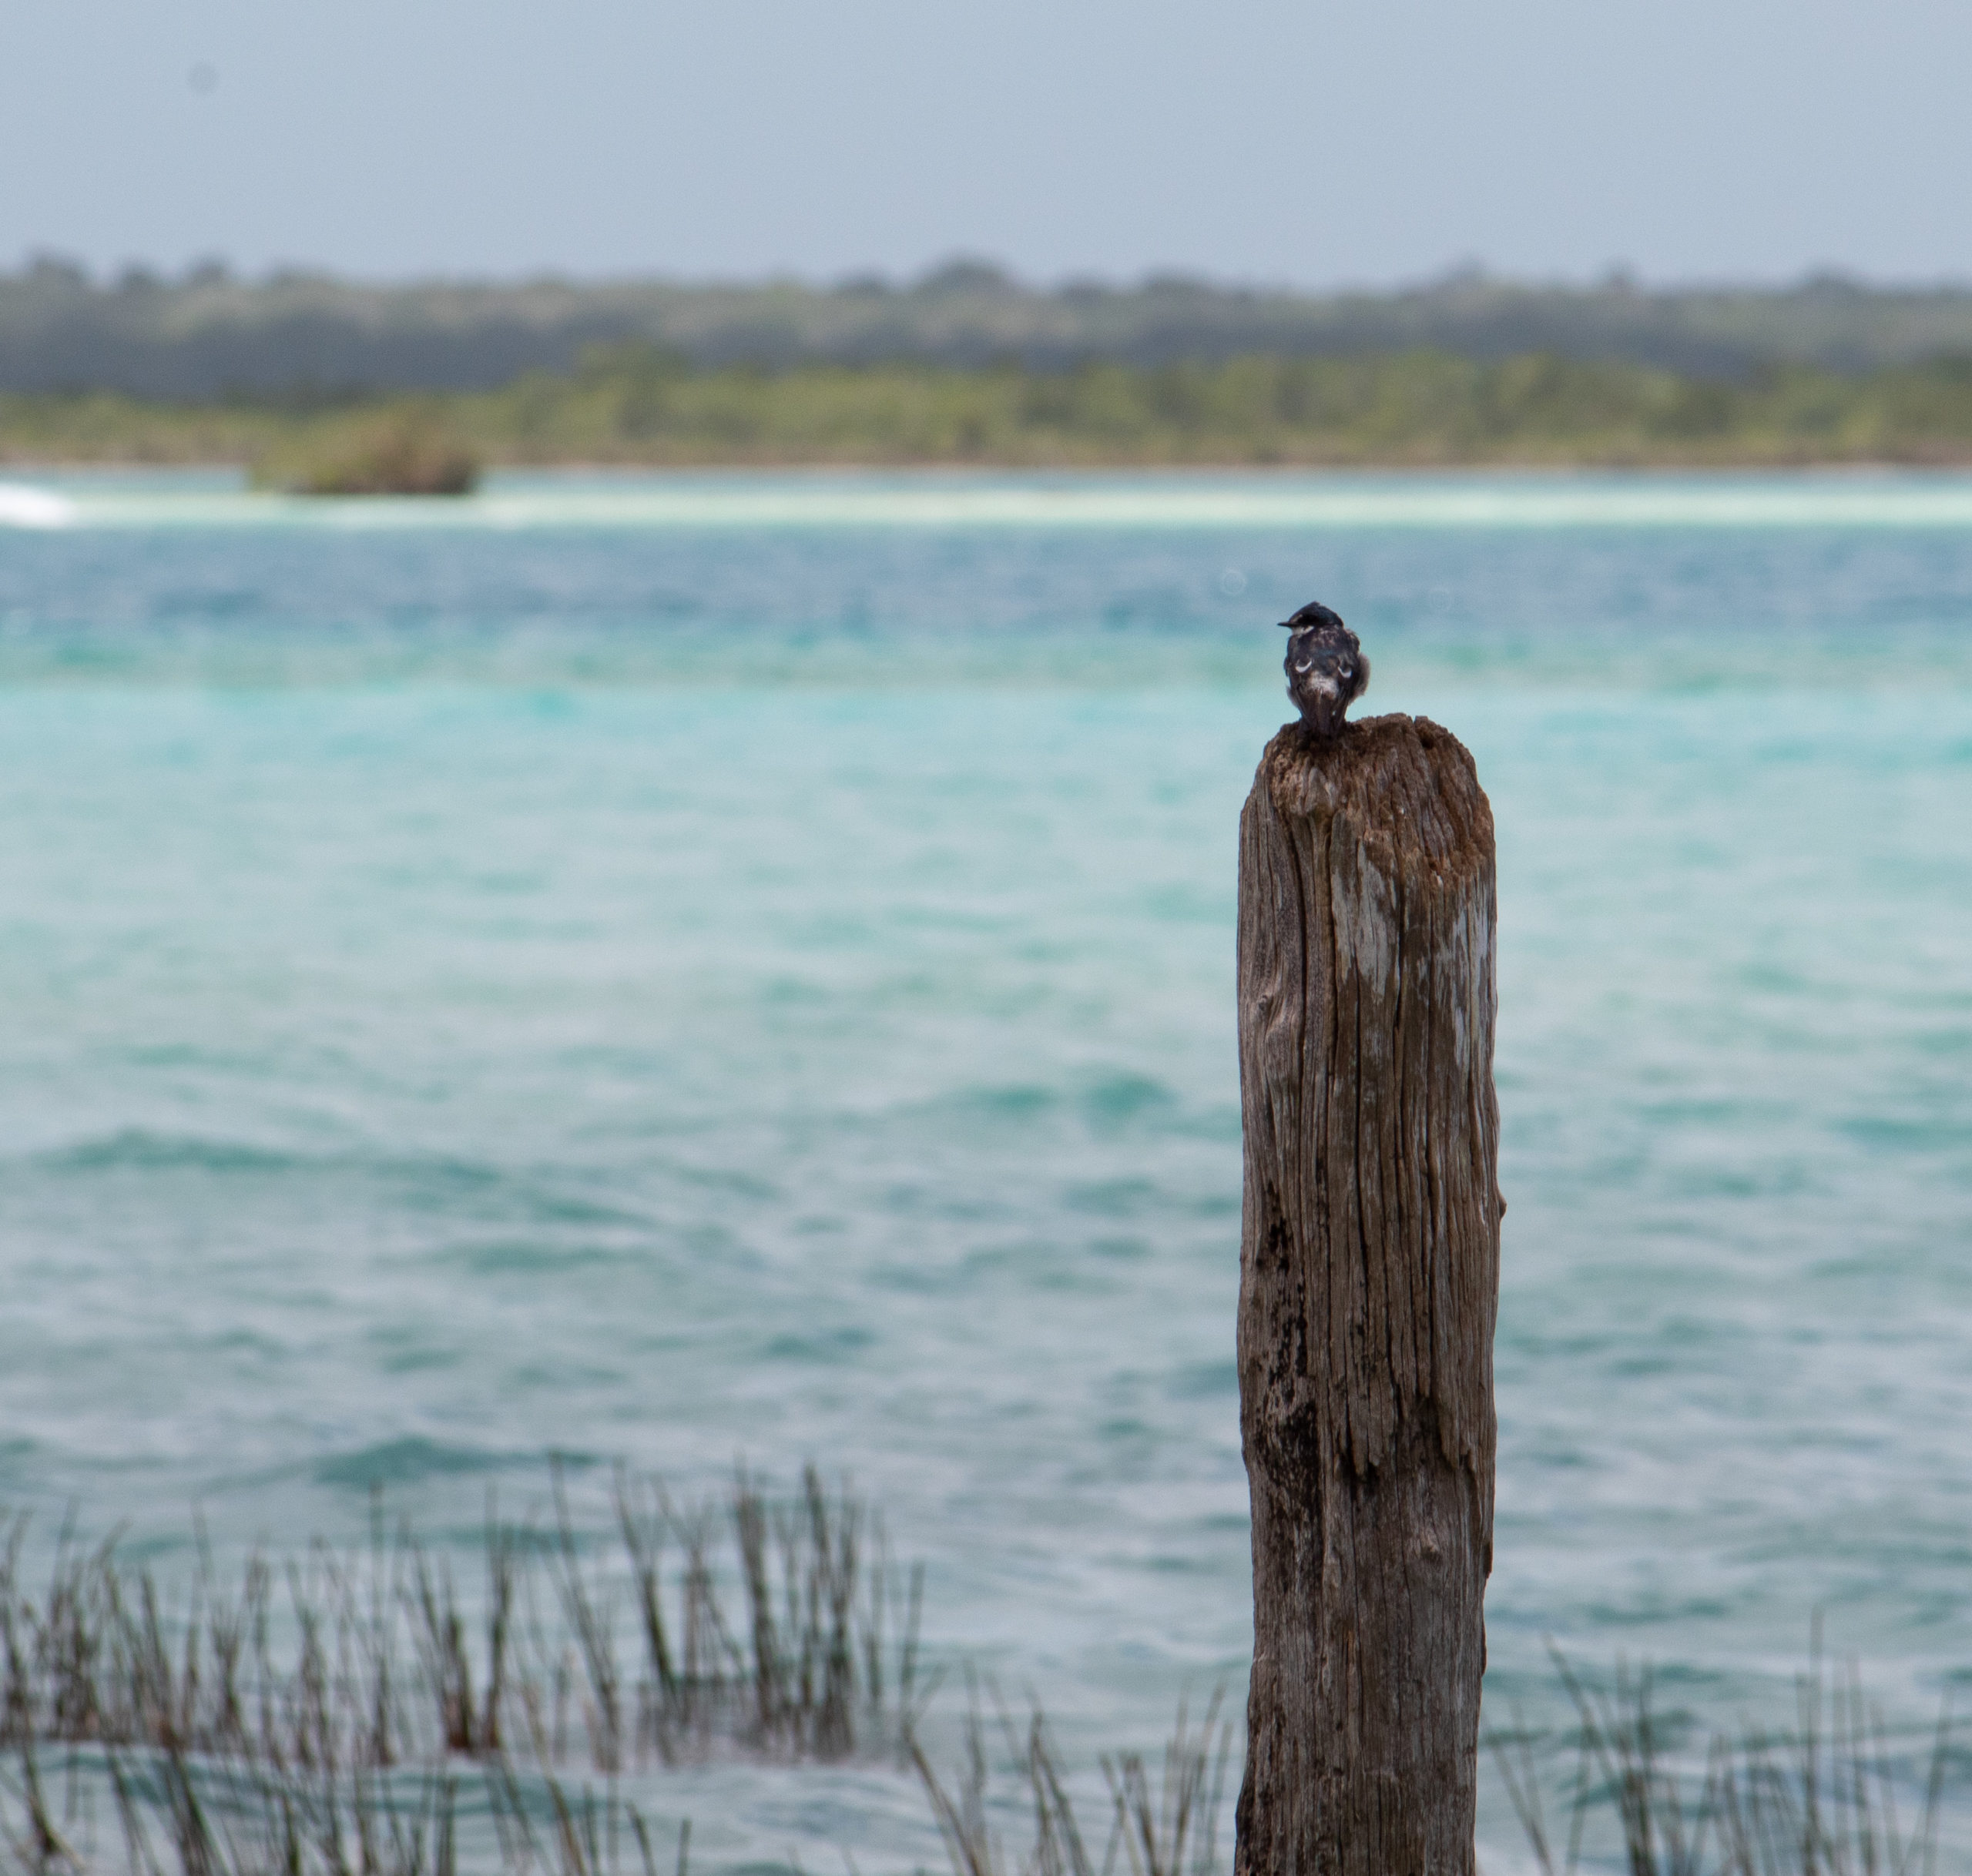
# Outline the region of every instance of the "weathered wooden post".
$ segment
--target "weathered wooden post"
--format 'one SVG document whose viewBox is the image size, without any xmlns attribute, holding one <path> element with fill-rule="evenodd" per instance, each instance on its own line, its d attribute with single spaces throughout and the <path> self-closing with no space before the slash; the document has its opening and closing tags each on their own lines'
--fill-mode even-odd
<svg viewBox="0 0 1972 1876">
<path fill-rule="evenodd" d="M 1238 1876 L 1472 1876 L 1484 1585 L 1491 1568 L 1496 1439 L 1492 1372 L 1500 1225 L 1494 1064 L 1495 864 L 1492 815 L 1467 751 L 1428 721 L 1390 715 L 1323 738 L 1292 725 L 1267 746 L 1241 820 L 1238 996 L 1246 1164 L 1239 1345 L 1243 1439 L 1252 1496 L 1255 1626 L 1247 1764 L 1237 1816 Z"/>
</svg>

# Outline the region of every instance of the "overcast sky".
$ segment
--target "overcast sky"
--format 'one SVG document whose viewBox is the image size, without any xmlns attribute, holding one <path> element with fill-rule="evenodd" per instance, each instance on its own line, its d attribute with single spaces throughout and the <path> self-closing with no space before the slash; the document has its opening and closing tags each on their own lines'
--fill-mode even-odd
<svg viewBox="0 0 1972 1876">
<path fill-rule="evenodd" d="M 1586 278 L 1625 262 L 1651 280 L 1786 278 L 1823 266 L 1896 280 L 1972 277 L 1972 5 L 1954 0 L 5 0 L 0 5 L 0 263 L 49 249 L 102 268 L 220 255 L 250 270 L 299 263 L 364 275 L 911 273 L 956 253 L 997 258 L 1039 280 L 1169 269 L 1313 286 L 1413 280 L 1471 260 L 1511 275 Z"/>
</svg>

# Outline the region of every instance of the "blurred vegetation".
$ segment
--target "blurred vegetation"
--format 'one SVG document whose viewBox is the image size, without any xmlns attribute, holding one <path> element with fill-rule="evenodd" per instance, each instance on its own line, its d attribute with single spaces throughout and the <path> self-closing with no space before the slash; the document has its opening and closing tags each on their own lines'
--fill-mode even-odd
<svg viewBox="0 0 1972 1876">
<path fill-rule="evenodd" d="M 1148 367 L 1096 363 L 1045 374 L 1010 364 L 968 370 L 908 363 L 695 369 L 679 354 L 639 343 L 591 347 L 572 375 L 528 374 L 497 390 L 360 400 L 340 404 L 145 403 L 108 394 L 0 396 L 0 461 L 246 463 L 264 486 L 315 490 L 369 487 L 389 468 L 436 487 L 477 465 L 624 464 L 1331 465 L 1774 466 L 1840 463 L 1972 464 L 1972 353 L 1846 377 L 1804 366 L 1768 367 L 1739 383 L 1701 380 L 1642 367 L 1532 354 L 1486 364 L 1431 351 L 1326 360 L 1261 356 Z"/>
<path fill-rule="evenodd" d="M 481 475 L 481 454 L 456 434 L 443 414 L 427 399 L 384 410 L 290 427 L 254 457 L 250 467 L 253 485 L 287 493 L 321 496 L 396 495 L 454 496 L 471 493 Z"/>
<path fill-rule="evenodd" d="M 169 277 L 137 266 L 106 279 L 45 254 L 0 277 L 0 392 L 113 390 L 156 400 L 498 388 L 528 371 L 571 374 L 589 345 L 632 342 L 675 348 L 699 370 L 905 363 L 975 371 L 1004 360 L 1051 374 L 1105 360 L 1144 367 L 1256 357 L 1360 359 L 1427 350 L 1491 364 L 1534 353 L 1638 366 L 1741 384 L 1766 366 L 1806 365 L 1850 376 L 1972 350 L 1972 285 L 1875 286 L 1826 273 L 1779 286 L 1649 286 L 1620 270 L 1593 283 L 1514 282 L 1472 267 L 1392 290 L 1314 293 L 1162 273 L 1130 284 L 1086 278 L 1043 287 L 981 260 L 953 260 L 907 281 L 870 275 L 825 284 L 784 278 L 753 283 L 666 280 L 361 282 L 291 269 L 250 280 L 212 260 Z"/>
</svg>

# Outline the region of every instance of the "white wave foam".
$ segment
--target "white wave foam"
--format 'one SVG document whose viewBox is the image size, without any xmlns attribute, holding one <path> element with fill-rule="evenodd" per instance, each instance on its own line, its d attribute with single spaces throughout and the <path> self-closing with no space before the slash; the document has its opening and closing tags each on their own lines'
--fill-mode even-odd
<svg viewBox="0 0 1972 1876">
<path fill-rule="evenodd" d="M 1466 477 L 1386 480 L 1313 477 L 1259 480 L 1065 477 L 968 481 L 941 477 L 843 479 L 770 474 L 712 480 L 626 477 L 598 484 L 496 481 L 482 495 L 461 504 L 356 503 L 321 511 L 319 518 L 349 528 L 441 526 L 603 528 L 1258 528 L 1261 529 L 1682 528 L 1966 528 L 1972 525 L 1972 478 L 1742 478 Z M 278 511 L 284 521 L 318 518 L 290 502 Z"/>
<path fill-rule="evenodd" d="M 72 525 L 75 518 L 75 504 L 63 497 L 29 485 L 0 483 L 0 526 L 39 528 L 60 528 Z"/>
<path fill-rule="evenodd" d="M 1960 475 L 1719 477 L 1465 474 L 1410 477 L 1326 475 L 966 477 L 941 475 L 813 475 L 784 472 L 695 477 L 657 473 L 595 477 L 500 475 L 478 496 L 451 502 L 380 499 L 331 502 L 131 481 L 74 499 L 22 486 L 0 486 L 0 523 L 93 528 L 324 528 L 340 531 L 568 529 L 954 528 L 1432 529 L 1713 528 L 1972 529 L 1972 477 Z"/>
</svg>

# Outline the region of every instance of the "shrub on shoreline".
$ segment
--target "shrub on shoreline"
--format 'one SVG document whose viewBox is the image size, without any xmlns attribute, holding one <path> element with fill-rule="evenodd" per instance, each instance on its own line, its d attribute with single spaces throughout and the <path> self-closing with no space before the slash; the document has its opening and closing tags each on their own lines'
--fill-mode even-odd
<svg viewBox="0 0 1972 1876">
<path fill-rule="evenodd" d="M 471 494 L 481 475 L 481 455 L 454 436 L 441 420 L 416 410 L 391 413 L 374 419 L 307 427 L 255 457 L 250 474 L 253 487 L 283 493 L 318 497 L 390 496 L 455 497 Z"/>
</svg>

